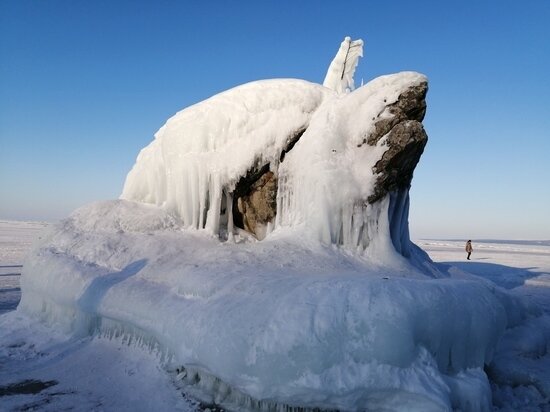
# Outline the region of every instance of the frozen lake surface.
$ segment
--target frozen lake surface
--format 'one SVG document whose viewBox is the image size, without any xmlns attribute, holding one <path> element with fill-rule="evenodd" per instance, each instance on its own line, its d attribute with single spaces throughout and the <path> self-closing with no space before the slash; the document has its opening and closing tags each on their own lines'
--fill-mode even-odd
<svg viewBox="0 0 550 412">
<path fill-rule="evenodd" d="M 474 250 L 470 261 L 466 260 L 465 241 L 451 240 L 416 240 L 416 244 L 426 251 L 435 262 L 451 265 L 490 280 L 496 284 L 515 293 L 523 295 L 541 305 L 546 312 L 550 313 L 550 241 L 513 241 L 509 240 L 497 241 L 473 241 Z"/>
<path fill-rule="evenodd" d="M 19 280 L 25 255 L 30 248 L 33 242 L 40 237 L 40 233 L 49 225 L 47 223 L 4 221 L 0 221 L 0 314 L 10 311 L 15 309 L 20 300 L 21 292 L 19 285 Z"/>
</svg>

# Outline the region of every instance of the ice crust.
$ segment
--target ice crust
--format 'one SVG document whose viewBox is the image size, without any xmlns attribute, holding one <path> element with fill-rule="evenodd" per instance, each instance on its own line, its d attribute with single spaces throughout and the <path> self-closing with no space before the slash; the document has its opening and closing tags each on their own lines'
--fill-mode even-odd
<svg viewBox="0 0 550 412">
<path fill-rule="evenodd" d="M 297 238 L 292 231 L 279 230 L 262 242 L 248 241 L 223 242 L 205 232 L 184 230 L 176 218 L 170 219 L 163 208 L 120 200 L 95 203 L 79 210 L 51 230 L 25 264 L 21 283 L 23 294 L 19 309 L 63 330 L 82 335 L 124 333 L 137 341 L 146 341 L 162 349 L 174 365 L 184 365 L 202 375 L 203 393 L 217 394 L 219 402 L 262 400 L 267 404 L 359 410 L 405 405 L 407 410 L 491 410 L 490 388 L 483 367 L 490 361 L 497 342 L 518 311 L 513 302 L 492 286 L 469 278 L 433 278 L 402 259 L 391 267 L 308 238 Z M 225 385 L 223 396 L 216 392 L 217 380 Z M 89 224 L 102 215 L 101 225 Z"/>
</svg>

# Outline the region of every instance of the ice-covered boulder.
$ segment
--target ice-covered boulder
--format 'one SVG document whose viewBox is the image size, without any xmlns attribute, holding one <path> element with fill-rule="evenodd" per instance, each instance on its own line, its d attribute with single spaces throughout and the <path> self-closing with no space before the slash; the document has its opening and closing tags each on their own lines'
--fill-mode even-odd
<svg viewBox="0 0 550 412">
<path fill-rule="evenodd" d="M 248 182 L 239 184 L 242 180 L 237 185 L 233 196 L 237 201 L 238 213 L 233 213 L 233 219 L 238 227 L 242 227 L 246 230 L 254 234 L 261 239 L 265 237 L 265 231 L 262 229 L 275 220 L 276 212 L 277 179 L 275 174 L 266 167 L 265 167 L 258 172 L 259 177 Z"/>
<path fill-rule="evenodd" d="M 255 82 L 229 90 L 177 113 L 157 133 L 153 142 L 141 152 L 126 181 L 122 195 L 123 199 L 155 204 L 179 216 L 187 228 L 205 229 L 212 234 L 231 237 L 236 228 L 245 229 L 261 239 L 277 228 L 292 228 L 319 240 L 362 252 L 369 248 L 385 247 L 390 237 L 398 252 L 409 258 L 408 219 L 408 194 L 413 172 L 428 139 L 421 124 L 426 108 L 427 79 L 419 73 L 406 72 L 380 77 L 351 92 L 352 78 L 358 58 L 362 53 L 362 42 L 346 39 L 329 69 L 324 87 L 303 81 L 286 79 Z M 390 212 L 388 225 L 377 222 Z"/>
</svg>

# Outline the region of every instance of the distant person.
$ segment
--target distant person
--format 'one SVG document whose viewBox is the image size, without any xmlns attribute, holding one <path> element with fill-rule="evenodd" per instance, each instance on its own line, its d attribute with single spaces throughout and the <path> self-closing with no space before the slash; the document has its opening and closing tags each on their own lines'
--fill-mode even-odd
<svg viewBox="0 0 550 412">
<path fill-rule="evenodd" d="M 472 254 L 473 248 L 471 242 L 471 240 L 468 240 L 466 243 L 465 250 L 467 253 L 467 260 L 471 260 L 470 258 L 471 252 Z"/>
</svg>

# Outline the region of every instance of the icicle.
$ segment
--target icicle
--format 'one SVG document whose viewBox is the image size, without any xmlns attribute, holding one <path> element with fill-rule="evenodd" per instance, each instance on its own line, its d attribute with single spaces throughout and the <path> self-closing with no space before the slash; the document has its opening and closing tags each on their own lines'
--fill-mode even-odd
<svg viewBox="0 0 550 412">
<path fill-rule="evenodd" d="M 201 165 L 200 170 L 198 174 L 199 184 L 199 217 L 198 228 L 204 228 L 205 224 L 205 220 L 207 205 L 208 190 L 207 181 L 207 174 L 205 170 L 204 165 Z"/>
<path fill-rule="evenodd" d="M 266 236 L 270 235 L 269 234 L 273 232 L 274 228 L 274 222 L 269 222 L 267 223 L 266 232 Z"/>
<path fill-rule="evenodd" d="M 275 227 L 279 227 L 283 226 L 285 222 L 284 219 L 287 213 L 288 207 L 287 178 L 286 175 L 279 174 L 278 183 L 276 209 L 275 223 Z"/>
<path fill-rule="evenodd" d="M 183 391 L 189 393 L 191 397 L 199 399 L 202 403 L 218 405 L 226 409 L 231 410 L 261 411 L 270 412 L 311 412 L 320 411 L 319 407 L 310 407 L 294 406 L 270 400 L 258 400 L 230 386 L 220 379 L 202 370 L 190 367 L 180 366 L 175 369 L 177 374 L 176 378 L 180 380 Z M 327 412 L 334 411 L 334 409 L 322 409 Z"/>
<path fill-rule="evenodd" d="M 209 208 L 207 214 L 205 229 L 209 231 L 212 234 L 218 235 L 219 231 L 220 216 L 221 204 L 222 190 L 219 176 L 215 174 L 210 175 L 209 204 Z"/>
<path fill-rule="evenodd" d="M 233 205 L 233 194 L 232 192 L 228 192 L 226 196 L 226 206 L 227 224 L 228 240 L 234 241 L 233 240 L 233 233 L 234 229 L 233 220 L 233 215 L 232 211 Z"/>
<path fill-rule="evenodd" d="M 198 196 L 198 186 L 196 174 L 196 166 L 192 164 L 188 171 L 188 184 L 189 186 L 188 195 L 190 198 L 190 204 L 191 226 L 196 229 L 199 229 L 198 222 L 198 205 L 199 201 Z"/>
<path fill-rule="evenodd" d="M 342 210 L 342 244 L 346 247 L 350 247 L 352 242 L 351 240 L 352 228 L 352 219 L 353 219 L 352 215 L 351 206 L 349 205 L 345 205 Z"/>
<path fill-rule="evenodd" d="M 402 189 L 398 191 L 390 193 L 390 204 L 388 212 L 389 216 L 391 240 L 397 252 L 401 253 L 404 257 L 410 257 L 409 244 L 408 219 L 407 219 L 409 211 L 409 197 L 408 190 Z"/>
<path fill-rule="evenodd" d="M 352 226 L 350 236 L 350 245 L 355 248 L 361 246 L 361 239 L 364 225 L 363 212 L 363 207 L 357 204 L 353 206 L 352 218 Z"/>
</svg>

